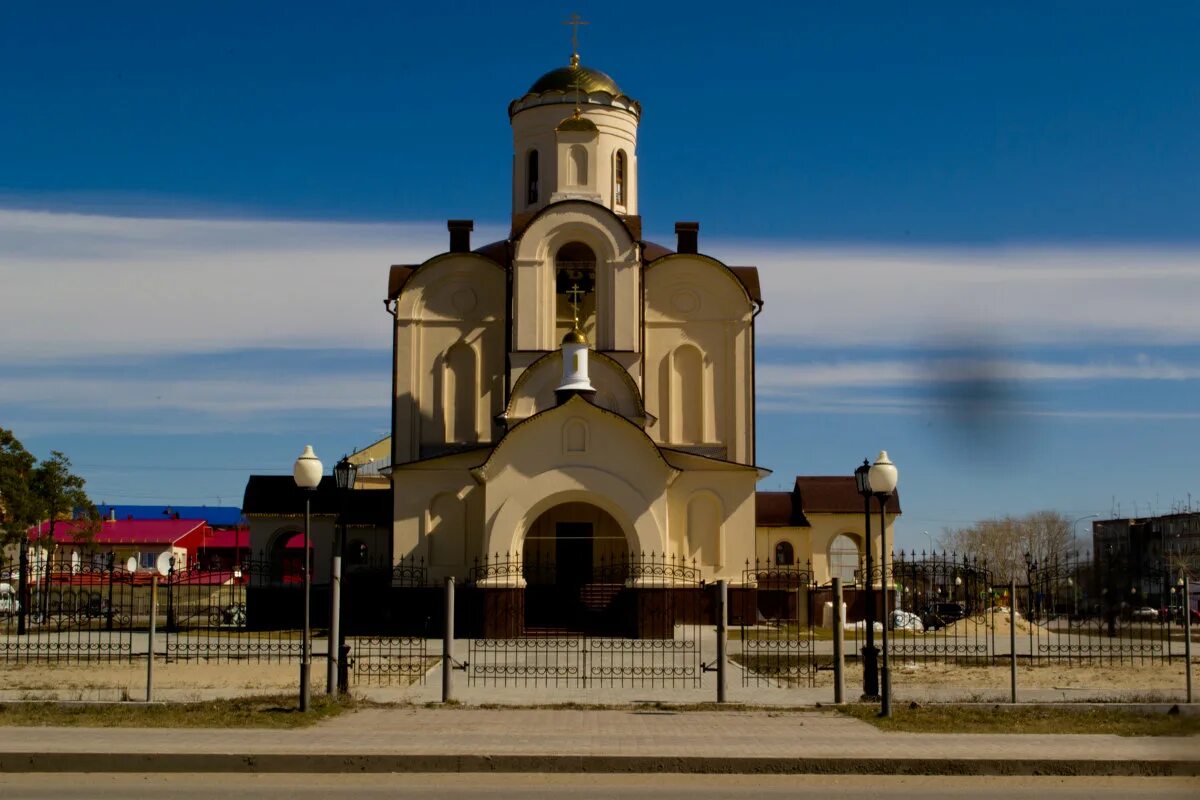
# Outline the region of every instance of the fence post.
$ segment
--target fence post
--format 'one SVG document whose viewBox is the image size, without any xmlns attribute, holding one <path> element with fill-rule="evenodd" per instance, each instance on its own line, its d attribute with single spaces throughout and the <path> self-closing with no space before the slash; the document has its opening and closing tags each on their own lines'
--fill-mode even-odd
<svg viewBox="0 0 1200 800">
<path fill-rule="evenodd" d="M 833 638 L 834 704 L 844 704 L 844 628 L 842 590 L 841 579 L 833 576 L 832 580 L 833 590 L 833 614 L 832 618 Z"/>
<path fill-rule="evenodd" d="M 1010 633 L 1009 637 L 1010 653 L 1011 703 L 1015 704 L 1017 700 L 1017 663 L 1016 640 L 1016 578 L 1010 578 Z"/>
<path fill-rule="evenodd" d="M 338 697 L 339 683 L 340 644 L 341 640 L 340 625 L 340 603 L 342 559 L 337 542 L 334 542 L 331 560 L 330 593 L 330 617 L 327 633 L 327 695 L 333 698 Z"/>
<path fill-rule="evenodd" d="M 1185 576 L 1183 589 L 1185 646 L 1184 647 L 1186 686 L 1186 702 L 1190 704 L 1193 700 L 1193 691 L 1192 668 L 1191 625 L 1190 578 Z"/>
<path fill-rule="evenodd" d="M 452 682 L 454 667 L 452 654 L 454 635 L 455 596 L 455 578 L 451 576 L 445 579 L 445 620 L 443 632 L 442 663 L 442 703 L 452 702 L 453 696 L 453 687 Z"/>
<path fill-rule="evenodd" d="M 727 619 L 728 585 L 726 579 L 718 579 L 717 585 L 717 703 L 726 703 L 727 681 L 727 646 Z"/>
<path fill-rule="evenodd" d="M 157 598 L 158 576 L 156 574 L 151 576 L 151 589 L 150 594 L 147 659 L 146 703 L 152 702 L 153 692 L 153 676 L 155 652 L 156 621 L 157 611 Z"/>
</svg>

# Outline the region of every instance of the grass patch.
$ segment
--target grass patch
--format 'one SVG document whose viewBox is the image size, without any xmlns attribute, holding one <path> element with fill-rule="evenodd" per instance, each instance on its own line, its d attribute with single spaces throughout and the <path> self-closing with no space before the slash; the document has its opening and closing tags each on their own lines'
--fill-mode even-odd
<svg viewBox="0 0 1200 800">
<path fill-rule="evenodd" d="M 361 707 L 363 703 L 345 695 L 334 701 L 325 695 L 314 694 L 308 713 L 299 712 L 297 696 L 289 694 L 182 703 L 156 704 L 125 703 L 95 704 L 44 702 L 0 703 L 0 725 L 9 726 L 183 728 L 260 728 L 283 729 L 304 727 Z"/>
<path fill-rule="evenodd" d="M 1200 736 L 1200 715 L 1185 715 L 1177 713 L 1141 713 L 1125 709 L 1029 707 L 932 705 L 923 706 L 913 705 L 893 707 L 893 717 L 879 718 L 877 705 L 848 705 L 837 709 L 842 713 L 872 724 L 883 731 L 934 733 L 1095 734 L 1113 734 L 1123 736 Z"/>
</svg>

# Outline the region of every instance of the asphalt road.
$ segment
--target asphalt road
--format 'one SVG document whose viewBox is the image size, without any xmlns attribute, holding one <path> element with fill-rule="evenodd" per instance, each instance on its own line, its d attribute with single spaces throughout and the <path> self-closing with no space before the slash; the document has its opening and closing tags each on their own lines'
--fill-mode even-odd
<svg viewBox="0 0 1200 800">
<path fill-rule="evenodd" d="M 263 800 L 327 800 L 331 797 L 527 800 L 533 798 L 654 798 L 658 800 L 694 800 L 708 798 L 869 798 L 929 800 L 970 796 L 974 800 L 986 800 L 1051 795 L 1057 800 L 1090 800 L 1094 798 L 1194 798 L 1200 795 L 1200 778 L 1079 778 L 1011 777 L 958 778 L 853 776 L 462 774 L 307 775 L 181 774 L 145 776 L 118 774 L 53 773 L 0 775 L 0 795 L 7 800 L 44 800 L 48 798 L 113 798 L 171 798 L 203 800 L 218 798 L 253 798 Z"/>
</svg>

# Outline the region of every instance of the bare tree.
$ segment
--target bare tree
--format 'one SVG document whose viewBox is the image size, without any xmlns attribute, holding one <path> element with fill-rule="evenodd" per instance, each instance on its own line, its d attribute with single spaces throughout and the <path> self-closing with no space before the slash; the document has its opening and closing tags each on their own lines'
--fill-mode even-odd
<svg viewBox="0 0 1200 800">
<path fill-rule="evenodd" d="M 980 521 L 969 527 L 944 529 L 938 543 L 946 550 L 976 558 L 986 563 L 996 581 L 1007 581 L 1014 577 L 1024 579 L 1026 569 L 1026 554 L 1040 565 L 1066 555 L 1075 549 L 1071 521 L 1067 516 L 1055 511 L 1044 510 L 1030 513 L 1021 517 L 1007 516 L 997 519 Z"/>
</svg>

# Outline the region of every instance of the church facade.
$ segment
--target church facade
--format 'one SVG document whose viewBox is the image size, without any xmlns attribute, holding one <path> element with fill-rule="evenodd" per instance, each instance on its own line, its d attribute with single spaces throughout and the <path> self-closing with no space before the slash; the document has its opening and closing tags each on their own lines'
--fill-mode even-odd
<svg viewBox="0 0 1200 800">
<path fill-rule="evenodd" d="M 471 220 L 449 220 L 449 249 L 419 264 L 392 266 L 386 303 L 394 320 L 391 476 L 393 495 L 392 558 L 423 558 L 432 579 L 467 576 L 477 560 L 496 557 L 555 565 L 555 580 L 579 586 L 604 559 L 651 553 L 695 565 L 704 580 L 742 581 L 747 562 L 812 563 L 817 581 L 854 568 L 864 545 L 862 499 L 853 491 L 854 477 L 800 478 L 792 492 L 759 493 L 755 487 L 769 472 L 755 461 L 754 321 L 764 307 L 756 268 L 730 265 L 701 252 L 698 223 L 678 222 L 673 248 L 644 240 L 638 206 L 637 136 L 642 108 L 605 73 L 582 66 L 574 55 L 569 66 L 547 72 L 508 107 L 514 140 L 510 237 L 478 247 L 471 242 Z M 898 503 L 892 501 L 883 540 L 889 542 Z"/>
</svg>

